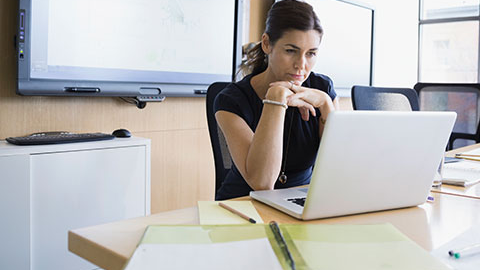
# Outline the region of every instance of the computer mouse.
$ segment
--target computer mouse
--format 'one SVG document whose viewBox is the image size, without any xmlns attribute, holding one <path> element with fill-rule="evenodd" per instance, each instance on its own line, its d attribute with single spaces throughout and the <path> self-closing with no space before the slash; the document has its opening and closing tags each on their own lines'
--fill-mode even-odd
<svg viewBox="0 0 480 270">
<path fill-rule="evenodd" d="M 131 132 L 126 129 L 118 129 L 114 131 L 113 130 L 112 135 L 114 135 L 115 137 L 122 138 L 126 138 L 131 137 Z"/>
</svg>

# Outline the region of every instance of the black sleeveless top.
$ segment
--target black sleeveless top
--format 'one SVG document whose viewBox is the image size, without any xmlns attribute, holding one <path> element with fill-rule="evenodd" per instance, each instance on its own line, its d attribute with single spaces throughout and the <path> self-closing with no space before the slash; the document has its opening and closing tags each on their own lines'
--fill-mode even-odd
<svg viewBox="0 0 480 270">
<path fill-rule="evenodd" d="M 319 135 L 319 122 L 320 112 L 318 108 L 316 109 L 316 117 L 310 116 L 309 121 L 303 121 L 297 107 L 289 107 L 286 113 L 284 125 L 282 169 L 285 157 L 285 152 L 287 148 L 287 140 L 290 124 L 292 124 L 287 157 L 285 168 L 285 173 L 288 178 L 287 182 L 283 184 L 278 181 L 275 184 L 274 188 L 277 189 L 309 184 L 320 140 Z M 248 75 L 239 82 L 230 84 L 218 94 L 214 102 L 214 112 L 221 110 L 231 112 L 241 117 L 254 133 L 259 122 L 263 107 L 262 99 L 260 99 L 252 87 L 250 82 L 253 75 Z M 226 176 L 216 196 L 216 200 L 221 200 L 248 195 L 252 189 L 243 178 L 236 166 L 232 163 L 232 167 Z M 320 74 L 316 74 L 312 72 L 302 86 L 313 88 L 326 92 L 330 96 L 333 101 L 336 97 L 336 93 L 334 89 L 332 80 L 328 77 Z"/>
</svg>

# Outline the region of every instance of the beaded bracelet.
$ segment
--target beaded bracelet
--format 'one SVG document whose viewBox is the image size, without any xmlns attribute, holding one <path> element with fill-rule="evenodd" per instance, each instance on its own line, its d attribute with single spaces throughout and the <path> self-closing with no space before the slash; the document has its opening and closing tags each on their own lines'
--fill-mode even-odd
<svg viewBox="0 0 480 270">
<path fill-rule="evenodd" d="M 289 106 L 285 103 L 280 102 L 272 100 L 266 99 L 265 98 L 262 102 L 264 103 L 262 104 L 269 104 L 281 106 L 285 108 L 286 110 L 288 107 Z"/>
</svg>

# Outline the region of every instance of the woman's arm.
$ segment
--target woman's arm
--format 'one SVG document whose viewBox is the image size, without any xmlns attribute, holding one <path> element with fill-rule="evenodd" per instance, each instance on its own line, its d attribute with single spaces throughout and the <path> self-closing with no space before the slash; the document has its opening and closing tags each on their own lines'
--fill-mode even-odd
<svg viewBox="0 0 480 270">
<path fill-rule="evenodd" d="M 320 110 L 323 120 L 326 120 L 328 113 L 339 108 L 338 101 L 332 101 L 331 97 L 326 93 L 317 89 L 302 86 L 295 84 L 291 82 L 284 81 L 280 81 L 269 84 L 272 86 L 281 86 L 289 88 L 294 94 L 289 96 L 286 103 L 290 106 L 299 107 L 303 120 L 308 121 L 310 112 L 315 117 L 315 108 L 318 108 Z"/>
<path fill-rule="evenodd" d="M 339 109 L 339 105 L 338 98 L 336 98 L 332 101 L 331 97 L 325 92 L 317 89 L 305 87 L 290 82 L 282 81 L 279 82 L 275 82 L 270 84 L 272 86 L 283 86 L 288 88 L 295 93 L 287 98 L 288 102 L 286 103 L 290 106 L 294 106 L 298 107 L 301 114 L 303 120 L 308 121 L 310 112 L 315 117 L 315 112 L 314 108 L 319 108 L 321 115 L 319 118 L 319 136 L 322 137 L 324 125 L 330 112 Z"/>
<path fill-rule="evenodd" d="M 270 104 L 264 104 L 260 120 L 254 133 L 243 119 L 237 115 L 226 111 L 218 111 L 215 115 L 217 122 L 225 136 L 233 161 L 246 181 L 252 189 L 257 190 L 273 189 L 276 181 L 280 172 L 283 149 L 284 122 L 286 109 L 282 106 Z M 293 94 L 290 90 L 284 87 L 278 86 L 270 88 L 267 92 L 266 99 L 277 101 L 286 104 L 287 96 Z"/>
<path fill-rule="evenodd" d="M 326 122 L 327 117 L 323 118 L 325 119 L 324 121 L 320 120 L 319 127 L 319 134 L 320 138 L 322 137 L 324 129 Z M 339 104 L 338 97 L 336 97 L 333 101 L 333 110 L 339 110 L 340 106 Z M 322 114 L 323 116 L 323 113 Z"/>
</svg>

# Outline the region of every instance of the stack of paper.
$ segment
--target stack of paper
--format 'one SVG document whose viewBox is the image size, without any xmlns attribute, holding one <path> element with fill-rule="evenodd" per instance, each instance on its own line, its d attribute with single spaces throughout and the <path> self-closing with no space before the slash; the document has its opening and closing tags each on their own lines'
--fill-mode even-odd
<svg viewBox="0 0 480 270">
<path fill-rule="evenodd" d="M 124 270 L 178 269 L 291 269 L 285 256 L 282 248 L 275 239 L 269 225 L 256 224 L 254 225 L 225 225 L 209 226 L 187 225 L 181 226 L 157 225 L 148 227 L 138 247 Z M 438 270 L 447 270 L 446 266 L 400 232 L 392 224 L 366 225 L 315 225 L 283 224 L 279 226 L 297 269 L 355 269 L 374 270 L 378 269 L 401 270 L 407 269 Z"/>
<path fill-rule="evenodd" d="M 480 182 L 480 160 L 478 161 L 463 160 L 458 162 L 448 163 L 445 164 L 442 173 L 442 183 L 446 184 L 462 186 L 466 187 Z"/>
</svg>

